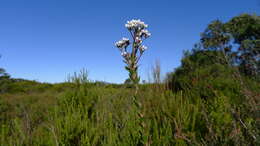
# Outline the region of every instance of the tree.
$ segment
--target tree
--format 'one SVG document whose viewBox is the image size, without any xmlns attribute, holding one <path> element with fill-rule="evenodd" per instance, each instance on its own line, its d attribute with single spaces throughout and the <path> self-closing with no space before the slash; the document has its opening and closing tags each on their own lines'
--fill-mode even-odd
<svg viewBox="0 0 260 146">
<path fill-rule="evenodd" d="M 260 16 L 244 14 L 237 17 L 232 18 L 226 25 L 227 31 L 228 32 L 233 35 L 234 43 L 235 43 L 239 45 L 239 46 L 236 53 L 237 53 L 237 61 L 240 65 L 240 70 L 244 73 L 248 75 L 255 75 L 259 74 L 257 62 L 259 62 L 260 56 Z"/>
<path fill-rule="evenodd" d="M 2 67 L 1 69 L 0 67 L 0 80 L 7 78 L 9 78 L 9 76 Z"/>
<path fill-rule="evenodd" d="M 3 92 L 5 92 L 8 88 L 8 87 L 10 80 L 10 75 L 7 73 L 6 72 L 3 68 L 0 68 L 0 93 Z"/>
<path fill-rule="evenodd" d="M 246 75 L 253 76 L 259 76 L 260 72 L 259 73 L 260 49 L 260 16 L 245 14 L 232 18 L 229 22 L 224 23 L 218 20 L 214 21 L 210 24 L 208 26 L 205 30 L 201 35 L 201 43 L 204 49 L 209 50 L 217 50 L 223 52 L 226 62 L 239 67 L 240 71 Z"/>
<path fill-rule="evenodd" d="M 9 78 L 10 77 L 3 68 L 0 68 L 0 80 L 2 80 L 6 78 Z M 1 59 L 1 54 L 0 57 Z"/>
</svg>

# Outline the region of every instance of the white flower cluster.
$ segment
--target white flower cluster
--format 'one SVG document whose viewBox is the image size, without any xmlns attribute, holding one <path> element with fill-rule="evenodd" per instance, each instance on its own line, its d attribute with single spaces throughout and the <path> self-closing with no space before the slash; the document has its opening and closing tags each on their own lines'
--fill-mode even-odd
<svg viewBox="0 0 260 146">
<path fill-rule="evenodd" d="M 146 46 L 142 45 L 144 39 L 145 39 L 151 36 L 151 34 L 147 29 L 148 25 L 143 22 L 139 19 L 138 20 L 132 19 L 134 20 L 128 21 L 127 21 L 126 25 L 125 23 L 125 27 L 130 31 L 133 38 L 133 44 L 134 50 L 137 49 L 140 51 L 140 56 L 148 49 Z M 121 56 L 123 56 L 124 57 L 126 62 L 129 63 L 131 62 L 131 51 L 129 54 L 126 48 L 130 45 L 130 40 L 127 38 L 121 38 L 123 39 L 115 43 L 115 45 L 121 52 Z M 137 51 L 134 55 L 136 56 L 137 55 Z"/>
<path fill-rule="evenodd" d="M 135 39 L 135 43 L 137 44 L 141 44 L 143 42 L 141 38 L 142 37 L 138 37 L 138 35 Z"/>
<path fill-rule="evenodd" d="M 127 21 L 127 24 L 125 24 L 125 27 L 130 30 L 140 30 L 148 27 L 148 25 L 143 22 L 139 19 L 137 20 L 134 19 L 130 21 Z"/>
<path fill-rule="evenodd" d="M 130 40 L 127 38 L 121 38 L 123 39 L 115 43 L 115 46 L 119 48 L 120 49 L 126 48 L 130 43 Z"/>
<path fill-rule="evenodd" d="M 141 32 L 140 36 L 143 37 L 147 38 L 151 36 L 151 33 L 147 32 L 149 31 L 145 29 L 144 28 Z"/>
<path fill-rule="evenodd" d="M 139 49 L 141 50 L 139 51 L 143 53 L 145 50 L 149 49 L 144 45 L 142 45 Z"/>
<path fill-rule="evenodd" d="M 130 54 L 124 51 L 121 53 L 121 57 L 122 56 L 125 58 L 129 56 Z"/>
</svg>

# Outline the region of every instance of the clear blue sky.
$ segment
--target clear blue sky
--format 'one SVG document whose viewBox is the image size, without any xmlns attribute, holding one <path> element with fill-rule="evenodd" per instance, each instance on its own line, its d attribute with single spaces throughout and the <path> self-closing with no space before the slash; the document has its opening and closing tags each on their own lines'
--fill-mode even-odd
<svg viewBox="0 0 260 146">
<path fill-rule="evenodd" d="M 163 73 L 171 71 L 180 64 L 180 60 L 184 49 L 191 49 L 194 43 L 199 40 L 199 35 L 212 20 L 218 19 L 226 21 L 232 17 L 246 12 L 260 14 L 260 0 L 144 0 L 39 0 L 0 0 L 0 54 L 2 54 L 0 61 L 0 66 L 6 69 L 13 77 L 37 80 L 43 82 L 60 82 L 64 81 L 67 75 L 86 67 L 90 71 L 89 75 L 92 80 L 101 80 L 119 83 L 124 81 L 128 75 L 125 69 L 118 49 L 114 47 L 114 43 L 123 37 L 128 35 L 124 25 L 127 20 L 139 18 L 149 25 L 149 30 L 152 34 L 151 38 L 145 42 L 149 49 L 141 59 L 140 74 L 142 79 L 146 79 L 151 66 L 156 60 L 160 60 Z"/>
</svg>

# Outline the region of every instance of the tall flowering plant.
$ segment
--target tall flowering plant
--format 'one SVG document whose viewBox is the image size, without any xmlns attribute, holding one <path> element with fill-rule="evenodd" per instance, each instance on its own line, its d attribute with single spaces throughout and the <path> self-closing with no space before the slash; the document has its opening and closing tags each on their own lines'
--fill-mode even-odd
<svg viewBox="0 0 260 146">
<path fill-rule="evenodd" d="M 147 49 L 148 48 L 144 45 L 142 45 L 143 41 L 152 35 L 149 33 L 147 29 L 148 25 L 143 22 L 140 20 L 132 20 L 126 22 L 125 27 L 127 28 L 131 35 L 131 41 L 127 38 L 121 38 L 123 39 L 115 43 L 115 46 L 120 49 L 119 50 L 121 53 L 121 55 L 123 58 L 124 63 L 126 63 L 126 69 L 129 73 L 129 77 L 131 81 L 134 85 L 137 85 L 139 83 L 140 79 L 138 75 L 138 63 L 140 59 L 143 54 Z M 131 49 L 128 50 L 128 46 L 130 45 L 132 46 Z"/>
<path fill-rule="evenodd" d="M 142 44 L 144 40 L 150 37 L 152 33 L 149 33 L 147 29 L 148 25 L 143 22 L 140 20 L 132 20 L 126 22 L 125 27 L 127 28 L 131 35 L 132 39 L 124 38 L 121 40 L 115 43 L 115 45 L 120 51 L 123 58 L 123 60 L 126 64 L 126 69 L 129 73 L 129 77 L 132 83 L 135 87 L 135 94 L 133 97 L 133 102 L 134 104 L 133 109 L 136 113 L 136 124 L 140 126 L 137 128 L 138 136 L 140 141 L 138 141 L 144 144 L 142 145 L 147 145 L 147 136 L 145 136 L 144 131 L 145 127 L 144 120 L 144 115 L 141 110 L 141 104 L 136 98 L 138 90 L 138 84 L 140 80 L 139 76 L 138 75 L 138 63 L 140 59 L 143 54 L 147 49 L 147 47 Z M 129 44 L 131 47 L 131 49 L 128 49 Z"/>
</svg>

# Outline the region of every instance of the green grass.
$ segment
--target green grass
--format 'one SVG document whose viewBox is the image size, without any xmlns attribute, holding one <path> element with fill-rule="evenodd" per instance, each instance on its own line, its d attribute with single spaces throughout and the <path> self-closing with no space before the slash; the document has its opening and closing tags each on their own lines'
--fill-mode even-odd
<svg viewBox="0 0 260 146">
<path fill-rule="evenodd" d="M 93 83 L 88 80 L 86 70 L 74 75 L 66 82 L 57 84 L 39 83 L 35 81 L 19 80 L 14 79 L 4 80 L 5 84 L 0 96 L 0 146 L 36 146 L 40 145 L 45 146 L 73 146 L 77 145 L 82 146 L 130 146 L 143 145 L 148 146 L 193 145 L 260 145 L 259 103 L 260 99 L 260 87 L 258 82 L 249 77 L 241 76 L 241 78 L 236 77 L 236 70 L 218 62 L 211 57 L 204 56 L 203 52 L 195 52 L 192 56 L 187 56 L 182 60 L 182 64 L 175 72 L 168 74 L 165 83 L 141 84 L 135 97 L 135 88 L 132 88 L 130 84 L 121 85 L 98 82 Z M 216 56 L 215 52 L 209 52 Z M 215 61 L 209 62 L 210 58 Z"/>
<path fill-rule="evenodd" d="M 169 90 L 159 87 L 161 85 L 142 85 L 136 99 L 142 104 L 141 109 L 143 115 L 144 127 L 141 134 L 138 131 L 139 125 L 137 117 L 133 107 L 132 98 L 134 93 L 133 89 L 122 86 L 115 87 L 111 85 L 97 85 L 92 83 L 76 84 L 72 83 L 54 84 L 42 84 L 28 81 L 12 83 L 13 88 L 8 92 L 0 95 L 0 109 L 1 113 L 0 126 L 0 135 L 1 145 L 67 145 L 121 145 L 189 145 L 256 145 L 259 141 L 259 137 L 254 117 L 249 114 L 243 113 L 247 108 L 241 105 L 232 104 L 232 100 L 226 93 L 219 90 L 214 91 L 215 98 L 208 100 L 204 100 L 199 96 L 188 91 L 173 92 Z M 246 128 L 239 122 L 240 118 L 246 126 Z M 239 119 L 237 119 L 235 115 L 239 115 Z M 237 93 L 232 91 L 232 95 Z M 257 139 L 251 137 L 255 135 Z"/>
</svg>

